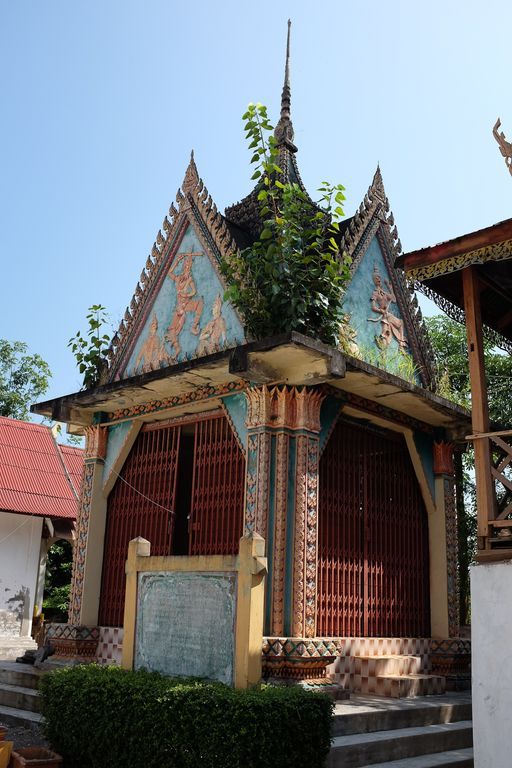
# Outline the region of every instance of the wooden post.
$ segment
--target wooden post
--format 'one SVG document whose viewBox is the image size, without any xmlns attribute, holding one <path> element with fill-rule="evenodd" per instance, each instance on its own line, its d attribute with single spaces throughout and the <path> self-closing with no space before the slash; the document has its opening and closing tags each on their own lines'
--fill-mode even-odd
<svg viewBox="0 0 512 768">
<path fill-rule="evenodd" d="M 480 303 L 480 286 L 475 266 L 469 266 L 462 271 L 462 277 L 466 322 L 472 405 L 472 429 L 475 434 L 489 433 L 489 421 L 487 391 L 484 366 L 483 339 Z M 477 500 L 478 526 L 477 530 L 478 540 L 478 549 L 485 549 L 489 547 L 488 542 L 489 520 L 494 518 L 494 492 L 491 471 L 490 442 L 488 437 L 480 437 L 474 441 L 476 490 Z"/>
</svg>

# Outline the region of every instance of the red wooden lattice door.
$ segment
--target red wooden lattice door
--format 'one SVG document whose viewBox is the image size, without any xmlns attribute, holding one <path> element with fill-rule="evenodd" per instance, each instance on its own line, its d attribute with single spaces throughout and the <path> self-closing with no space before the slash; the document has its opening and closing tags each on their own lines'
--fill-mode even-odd
<svg viewBox="0 0 512 768">
<path fill-rule="evenodd" d="M 144 425 L 125 463 L 108 500 L 99 618 L 101 626 L 123 626 L 125 579 L 124 569 L 129 541 L 139 535 L 151 541 L 151 552 L 155 555 L 184 554 L 229 554 L 238 552 L 238 543 L 242 534 L 245 458 L 237 443 L 227 419 L 221 414 L 191 425 L 181 426 Z M 185 535 L 185 544 L 178 542 Z"/>
<path fill-rule="evenodd" d="M 428 636 L 430 631 L 429 588 L 429 560 L 427 515 L 404 438 L 391 432 L 378 431 L 341 420 L 336 427 L 320 460 L 319 510 L 318 608 L 318 636 L 413 637 Z"/>
<path fill-rule="evenodd" d="M 194 440 L 194 469 L 189 530 L 189 555 L 229 554 L 237 554 L 243 526 L 243 503 L 245 476 L 245 459 L 237 443 L 227 419 L 222 417 L 203 421 L 196 424 Z"/>
</svg>

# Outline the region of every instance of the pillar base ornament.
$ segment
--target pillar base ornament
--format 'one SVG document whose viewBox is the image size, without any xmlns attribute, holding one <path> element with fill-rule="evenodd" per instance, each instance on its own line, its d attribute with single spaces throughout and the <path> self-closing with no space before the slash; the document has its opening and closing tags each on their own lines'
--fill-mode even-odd
<svg viewBox="0 0 512 768">
<path fill-rule="evenodd" d="M 54 648 L 55 653 L 45 664 L 49 666 L 73 666 L 79 664 L 95 662 L 99 639 L 99 627 L 75 626 L 68 624 L 51 623 L 47 625 L 45 642 Z"/>
<path fill-rule="evenodd" d="M 262 677 L 266 680 L 278 680 L 290 682 L 308 681 L 312 683 L 320 680 L 327 684 L 331 682 L 327 677 L 326 670 L 328 666 L 334 663 L 343 650 L 342 642 L 337 640 L 294 638 L 284 638 L 266 637 L 263 642 L 262 669 Z"/>
</svg>

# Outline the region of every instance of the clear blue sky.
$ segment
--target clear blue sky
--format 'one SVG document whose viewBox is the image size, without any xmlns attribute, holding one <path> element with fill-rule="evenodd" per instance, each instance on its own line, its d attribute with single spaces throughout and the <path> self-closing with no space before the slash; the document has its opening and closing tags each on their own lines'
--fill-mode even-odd
<svg viewBox="0 0 512 768">
<path fill-rule="evenodd" d="M 248 101 L 266 102 L 273 117 L 277 114 L 282 81 L 287 17 L 292 16 L 292 112 L 301 174 L 311 192 L 324 178 L 347 186 L 347 215 L 358 206 L 379 163 L 405 251 L 428 245 L 512 216 L 512 181 L 490 131 L 499 114 L 507 137 L 512 140 L 511 46 L 512 4 L 503 0 L 458 0 L 341 2 L 337 0 L 251 3 L 160 0 L 19 0 L 0 3 L 1 124 L 0 250 L 4 267 L 0 337 L 25 341 L 48 361 L 54 373 L 49 398 L 77 390 L 81 382 L 66 341 L 82 326 L 88 305 L 105 303 L 116 326 L 123 313 L 158 230 L 182 178 L 193 147 L 199 171 L 220 210 L 250 191 L 250 170 L 240 117 Z"/>
</svg>

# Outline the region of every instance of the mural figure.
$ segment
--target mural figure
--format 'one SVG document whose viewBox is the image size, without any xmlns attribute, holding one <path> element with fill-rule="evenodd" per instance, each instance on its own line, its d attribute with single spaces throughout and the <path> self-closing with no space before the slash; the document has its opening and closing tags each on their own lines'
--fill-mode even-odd
<svg viewBox="0 0 512 768">
<path fill-rule="evenodd" d="M 168 272 L 168 277 L 176 284 L 176 308 L 171 322 L 167 330 L 165 338 L 174 349 L 172 356 L 175 360 L 181 352 L 181 346 L 178 338 L 184 326 L 187 314 L 193 313 L 194 317 L 191 330 L 194 335 L 198 335 L 200 318 L 203 310 L 204 302 L 202 298 L 197 296 L 197 290 L 192 273 L 193 257 L 203 255 L 199 253 L 183 253 L 178 255 Z M 183 261 L 183 266 L 180 273 L 176 275 L 176 268 Z"/>
<path fill-rule="evenodd" d="M 213 318 L 205 326 L 201 331 L 199 337 L 199 341 L 196 353 L 199 356 L 206 354 L 213 351 L 220 346 L 221 341 L 225 343 L 226 337 L 226 323 L 222 315 L 222 298 L 220 293 L 216 298 L 213 304 Z"/>
<path fill-rule="evenodd" d="M 381 322 L 381 331 L 380 335 L 375 337 L 377 345 L 382 349 L 389 346 L 394 336 L 403 352 L 407 347 L 407 341 L 405 337 L 403 321 L 391 313 L 390 308 L 391 303 L 396 303 L 396 298 L 390 282 L 386 279 L 383 286 L 382 280 L 376 264 L 373 271 L 373 280 L 375 287 L 371 297 L 371 307 L 372 311 L 379 314 L 380 318 L 368 318 L 368 322 Z"/>
<path fill-rule="evenodd" d="M 138 371 L 140 366 L 143 373 L 153 369 L 158 366 L 160 362 L 166 355 L 164 347 L 162 342 L 158 335 L 158 321 L 155 313 L 151 322 L 149 333 L 142 345 L 135 361 L 134 372 Z"/>
<path fill-rule="evenodd" d="M 360 356 L 360 350 L 357 341 L 357 331 L 351 327 L 351 314 L 348 313 L 343 314 L 340 326 L 339 345 L 340 349 L 346 353 L 356 357 Z"/>
<path fill-rule="evenodd" d="M 493 134 L 495 138 L 499 145 L 500 151 L 505 160 L 505 162 L 509 170 L 509 172 L 512 176 L 512 143 L 507 141 L 503 132 L 497 132 L 501 125 L 501 121 L 499 117 L 493 129 Z"/>
</svg>

